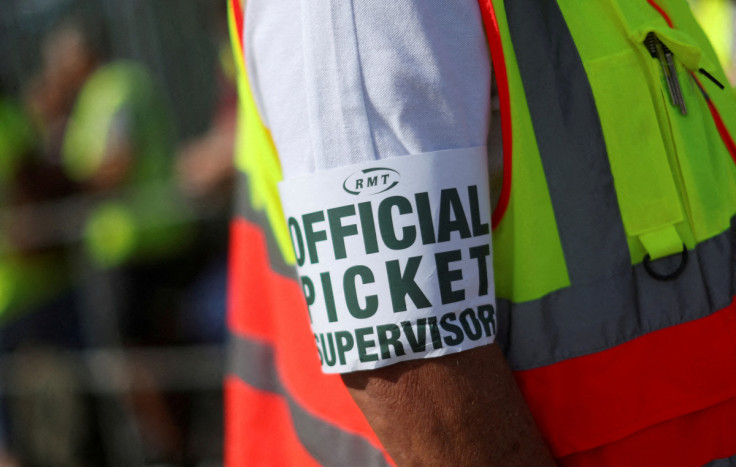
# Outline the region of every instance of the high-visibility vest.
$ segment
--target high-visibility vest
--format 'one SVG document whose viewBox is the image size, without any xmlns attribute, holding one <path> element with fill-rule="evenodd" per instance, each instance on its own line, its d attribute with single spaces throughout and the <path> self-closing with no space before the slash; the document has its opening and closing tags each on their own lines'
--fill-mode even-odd
<svg viewBox="0 0 736 467">
<path fill-rule="evenodd" d="M 683 0 L 613 0 L 601 2 L 509 0 L 493 2 L 494 9 L 484 11 L 504 116 L 505 184 L 495 216 L 494 253 L 499 319 L 504 324 L 500 339 L 527 401 L 555 456 L 571 463 L 594 456 L 598 465 L 629 463 L 626 458 L 651 453 L 660 465 L 700 465 L 713 458 L 736 455 L 736 398 L 736 342 L 734 338 L 732 221 L 736 208 L 736 144 L 736 106 L 715 55 Z M 671 103 L 661 61 L 652 57 L 645 41 L 651 31 L 673 52 L 687 116 Z M 674 271 L 684 264 L 683 272 L 667 281 L 654 278 Z"/>
<path fill-rule="evenodd" d="M 736 288 L 732 223 L 736 209 L 736 104 L 712 49 L 690 13 L 685 0 L 603 0 L 595 3 L 566 0 L 480 0 L 501 103 L 505 181 L 494 217 L 494 262 L 499 318 L 499 338 L 521 389 L 554 456 L 564 465 L 701 465 L 713 459 L 736 455 Z M 244 140 L 237 163 L 242 175 L 239 208 L 233 221 L 229 318 L 233 353 L 226 383 L 226 458 L 228 465 L 379 465 L 390 462 L 338 377 L 321 374 L 306 309 L 293 267 L 293 258 L 276 188 L 281 173 L 275 147 L 260 119 L 249 88 L 242 53 L 242 4 L 231 0 L 231 24 L 240 71 Z M 651 55 L 651 45 L 662 54 L 671 50 L 684 106 L 673 106 L 664 74 L 670 64 Z"/>
<path fill-rule="evenodd" d="M 139 63 L 125 60 L 118 60 L 102 66 L 92 74 L 81 89 L 68 123 L 62 148 L 63 166 L 67 175 L 73 180 L 83 182 L 89 180 L 101 166 L 114 131 L 114 125 L 121 112 L 125 114 L 134 159 L 122 189 L 96 204 L 88 215 L 84 228 L 84 244 L 92 260 L 101 268 L 114 267 L 130 261 L 151 261 L 177 253 L 190 242 L 192 234 L 188 209 L 166 184 L 172 180 L 173 126 L 160 94 L 148 70 Z"/>
<path fill-rule="evenodd" d="M 0 184 L 0 196 L 7 197 L 6 189 L 9 182 L 15 174 L 22 160 L 33 147 L 36 139 L 29 117 L 25 115 L 22 109 L 13 102 L 0 96 Z M 5 201 L 1 198 L 0 203 Z"/>
<path fill-rule="evenodd" d="M 59 252 L 35 252 L 31 254 L 16 251 L 9 234 L 10 226 L 4 222 L 12 222 L 13 216 L 0 220 L 0 327 L 28 312 L 57 297 L 71 286 Z M 9 187 L 18 182 L 12 180 L 18 175 L 18 171 L 35 149 L 37 136 L 28 117 L 16 103 L 0 98 L 0 214 L 4 214 L 13 207 L 9 205 L 10 192 Z"/>
</svg>

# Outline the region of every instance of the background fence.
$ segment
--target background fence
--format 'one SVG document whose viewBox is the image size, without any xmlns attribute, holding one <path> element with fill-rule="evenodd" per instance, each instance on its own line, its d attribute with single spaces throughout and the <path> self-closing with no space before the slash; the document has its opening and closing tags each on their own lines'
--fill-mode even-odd
<svg viewBox="0 0 736 467">
<path fill-rule="evenodd" d="M 229 209 L 234 101 L 222 0 L 3 0 L 0 4 L 0 170 L 0 248 L 0 465 L 60 466 L 73 465 L 219 465 L 222 460 L 222 395 L 226 252 Z M 75 172 L 69 135 L 84 124 L 105 134 L 81 146 L 102 145 L 97 168 L 82 176 Z M 69 19 L 87 35 L 84 47 L 107 52 L 87 70 L 67 45 L 68 35 L 58 33 Z M 96 118 L 107 124 L 86 121 L 82 95 L 95 93 L 116 103 Z M 150 115 L 160 111 L 135 96 L 149 80 L 165 117 L 156 124 Z M 118 64 L 117 75 L 104 85 L 101 70 L 112 70 Z M 149 167 L 153 152 L 162 160 L 154 170 Z M 104 180 L 113 166 L 120 176 Z"/>
</svg>

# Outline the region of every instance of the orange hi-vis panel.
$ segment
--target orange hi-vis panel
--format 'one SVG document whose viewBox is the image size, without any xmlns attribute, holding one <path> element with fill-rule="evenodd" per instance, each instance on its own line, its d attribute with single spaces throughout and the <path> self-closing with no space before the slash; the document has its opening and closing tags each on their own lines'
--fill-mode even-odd
<svg viewBox="0 0 736 467">
<path fill-rule="evenodd" d="M 243 59 L 242 37 L 243 9 L 239 0 L 230 2 L 231 27 L 240 34 L 234 34 L 234 43 L 240 74 L 241 116 L 245 121 L 246 138 L 242 142 L 238 164 L 241 171 L 237 212 L 231 228 L 231 256 L 229 276 L 228 323 L 231 333 L 231 357 L 225 386 L 226 438 L 226 464 L 231 466 L 262 465 L 306 466 L 311 465 L 390 465 L 388 458 L 366 420 L 353 401 L 338 375 L 325 375 L 321 371 L 313 337 L 310 332 L 305 302 L 293 266 L 287 263 L 273 228 L 273 215 L 268 211 L 277 199 L 276 186 L 264 184 L 263 179 L 279 181 L 281 174 L 268 130 L 261 124 L 249 90 Z M 265 192 L 271 186 L 273 193 Z"/>
<path fill-rule="evenodd" d="M 501 105 L 505 180 L 497 209 L 493 214 L 495 276 L 500 320 L 498 338 L 540 428 L 559 464 L 572 466 L 639 465 L 693 466 L 736 455 L 736 252 L 736 144 L 736 101 L 717 86 L 726 80 L 683 0 L 605 0 L 583 3 L 572 0 L 478 0 L 487 33 Z M 232 338 L 226 393 L 226 460 L 228 465 L 387 465 L 392 463 L 337 375 L 322 375 L 305 303 L 297 277 L 276 187 L 282 177 L 277 154 L 267 128 L 262 124 L 249 87 L 242 46 L 243 6 L 239 0 L 230 0 L 230 17 L 240 77 L 242 128 L 237 164 L 241 174 L 236 215 L 232 225 L 228 321 Z M 642 43 L 651 31 L 675 54 L 677 74 L 689 115 L 671 105 L 661 66 Z"/>
<path fill-rule="evenodd" d="M 301 290 L 294 278 L 284 276 L 271 267 L 263 226 L 244 219 L 236 219 L 231 229 L 230 310 L 249 310 L 248 314 L 230 311 L 231 348 L 230 375 L 227 381 L 227 465 L 245 465 L 235 461 L 247 453 L 248 465 L 303 465 L 305 458 L 325 465 L 342 465 L 352 462 L 362 465 L 386 465 L 379 442 L 351 398 L 338 375 L 324 375 L 321 371 L 309 327 Z M 274 452 L 290 461 L 284 464 L 274 461 Z M 298 443 L 281 443 L 293 437 Z"/>
</svg>

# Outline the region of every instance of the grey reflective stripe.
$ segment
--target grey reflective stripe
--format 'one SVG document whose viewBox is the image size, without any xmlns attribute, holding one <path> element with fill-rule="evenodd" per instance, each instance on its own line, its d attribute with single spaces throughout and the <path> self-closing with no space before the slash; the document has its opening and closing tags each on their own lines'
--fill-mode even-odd
<svg viewBox="0 0 736 467">
<path fill-rule="evenodd" d="M 267 392 L 281 394 L 285 392 L 275 369 L 275 360 L 273 348 L 267 344 L 244 338 L 231 334 L 229 344 L 228 363 L 227 367 L 229 372 L 256 389 Z"/>
<path fill-rule="evenodd" d="M 296 433 L 301 443 L 315 460 L 324 466 L 332 466 L 339 467 L 351 465 L 366 466 L 389 466 L 381 451 L 360 436 L 343 431 L 331 424 L 311 414 L 297 403 L 290 395 L 283 385 L 276 370 L 274 352 L 269 345 L 241 337 L 231 335 L 230 350 L 229 373 L 237 377 L 249 385 L 257 389 L 282 396 L 288 404 Z"/>
<path fill-rule="evenodd" d="M 734 457 L 725 458 L 712 461 L 705 465 L 705 467 L 736 467 L 736 456 L 732 456 Z"/>
<path fill-rule="evenodd" d="M 681 276 L 672 281 L 664 282 L 653 279 L 645 270 L 642 264 L 631 266 L 625 271 L 595 283 L 570 287 L 549 294 L 538 300 L 522 303 L 512 304 L 507 300 L 497 299 L 499 322 L 499 339 L 514 370 L 530 369 L 607 349 L 647 333 L 707 316 L 728 306 L 736 293 L 736 275 L 734 271 L 734 243 L 736 239 L 736 226 L 732 218 L 731 228 L 723 233 L 697 245 L 694 250 L 690 250 L 688 264 Z M 653 268 L 663 272 L 673 271 L 677 266 L 680 256 L 672 256 L 652 262 Z"/>
<path fill-rule="evenodd" d="M 289 278 L 296 279 L 297 277 L 296 267 L 286 263 L 275 239 L 271 225 L 265 212 L 253 208 L 249 200 L 249 194 L 248 175 L 239 170 L 235 198 L 235 215 L 243 218 L 255 224 L 260 226 L 265 236 L 271 269 L 281 275 Z"/>
<path fill-rule="evenodd" d="M 521 76 L 550 194 L 570 280 L 573 285 L 590 282 L 627 268 L 631 263 L 600 122 L 587 75 L 570 32 L 555 0 L 506 0 L 505 5 L 510 33 Z"/>
</svg>

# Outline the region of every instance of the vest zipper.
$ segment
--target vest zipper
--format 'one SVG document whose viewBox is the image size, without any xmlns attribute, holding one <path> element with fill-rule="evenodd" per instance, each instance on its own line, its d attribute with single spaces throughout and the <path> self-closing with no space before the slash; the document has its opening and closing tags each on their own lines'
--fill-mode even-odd
<svg viewBox="0 0 736 467">
<path fill-rule="evenodd" d="M 652 57 L 659 60 L 667 85 L 670 98 L 673 105 L 679 108 L 683 115 L 687 115 L 687 110 L 680 85 L 673 54 L 659 38 L 651 31 L 646 37 L 644 43 Z"/>
<path fill-rule="evenodd" d="M 650 69 L 650 72 L 655 72 L 655 81 L 661 83 L 660 72 L 667 86 L 659 86 L 661 91 L 659 96 L 654 96 L 653 102 L 664 114 L 661 123 L 661 136 L 669 161 L 670 167 L 676 186 L 681 198 L 681 204 L 688 219 L 693 219 L 685 181 L 681 167 L 678 147 L 674 132 L 673 118 L 678 118 L 670 113 L 676 110 L 683 116 L 687 116 L 687 108 L 682 94 L 675 56 L 654 33 L 650 32 L 646 37 L 644 44 L 651 57 L 658 60 L 660 69 L 659 73 Z M 664 96 L 665 92 L 669 95 L 669 100 Z"/>
</svg>

